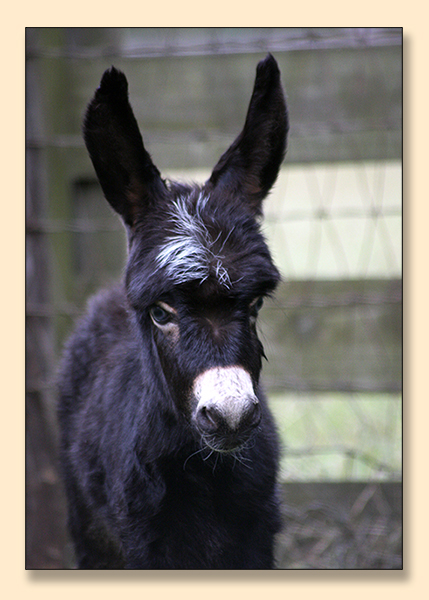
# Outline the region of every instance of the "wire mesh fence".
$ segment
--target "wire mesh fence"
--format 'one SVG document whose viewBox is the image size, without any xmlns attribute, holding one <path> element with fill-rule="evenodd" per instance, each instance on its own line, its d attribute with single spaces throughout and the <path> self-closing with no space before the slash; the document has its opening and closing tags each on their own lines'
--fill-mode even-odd
<svg viewBox="0 0 429 600">
<path fill-rule="evenodd" d="M 288 99 L 291 125 L 288 155 L 273 194 L 266 200 L 264 230 L 283 278 L 278 294 L 261 315 L 260 333 L 269 361 L 264 367 L 264 382 L 284 443 L 281 476 L 283 482 L 364 482 L 368 486 L 401 481 L 401 399 L 402 353 L 401 217 L 402 31 L 392 28 L 149 29 L 131 28 L 27 29 L 27 564 L 34 567 L 61 566 L 64 562 L 64 509 L 56 471 L 55 372 L 63 341 L 92 293 L 121 275 L 127 247 L 122 227 L 103 199 L 80 135 L 81 116 L 103 72 L 112 62 L 128 74 L 131 99 L 145 142 L 164 176 L 204 181 L 218 158 L 236 135 L 244 117 L 257 61 L 271 50 L 279 62 Z M 356 544 L 365 544 L 374 520 L 383 519 L 383 560 L 377 559 L 377 543 L 371 568 L 399 568 L 400 517 L 379 501 L 377 515 L 364 518 L 366 530 L 357 531 L 352 546 L 346 544 L 342 561 L 326 554 L 335 542 L 326 540 L 292 560 L 290 546 L 299 547 L 296 531 L 309 526 L 309 514 L 317 516 L 310 525 L 320 532 L 321 517 L 303 505 L 284 516 L 288 526 L 279 546 L 280 565 L 295 568 L 362 568 Z M 49 490 L 54 523 L 39 517 Z M 337 523 L 336 534 L 341 538 L 345 528 Z"/>
</svg>

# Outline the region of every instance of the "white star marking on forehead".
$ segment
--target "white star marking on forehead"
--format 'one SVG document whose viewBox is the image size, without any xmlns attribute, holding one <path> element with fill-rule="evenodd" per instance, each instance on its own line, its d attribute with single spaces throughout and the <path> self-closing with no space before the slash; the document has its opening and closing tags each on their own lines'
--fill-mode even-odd
<svg viewBox="0 0 429 600">
<path fill-rule="evenodd" d="M 212 271 L 219 282 L 227 288 L 231 286 L 229 275 L 222 263 L 223 258 L 220 254 L 232 230 L 229 233 L 218 253 L 213 252 L 214 245 L 219 238 L 213 240 L 202 218 L 202 211 L 209 198 L 200 193 L 194 208 L 187 197 L 180 197 L 173 205 L 170 216 L 170 221 L 173 226 L 173 231 L 161 248 L 157 259 L 159 266 L 165 269 L 168 275 L 177 283 L 182 283 L 193 280 L 205 281 Z"/>
</svg>

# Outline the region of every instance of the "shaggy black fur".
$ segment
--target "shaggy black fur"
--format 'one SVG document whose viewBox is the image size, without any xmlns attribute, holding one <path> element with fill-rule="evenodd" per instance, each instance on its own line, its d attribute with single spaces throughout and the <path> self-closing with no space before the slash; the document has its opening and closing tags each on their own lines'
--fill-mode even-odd
<svg viewBox="0 0 429 600">
<path fill-rule="evenodd" d="M 61 459 L 69 506 L 69 524 L 79 568 L 182 569 L 267 569 L 273 567 L 273 542 L 281 523 L 276 488 L 278 443 L 275 426 L 258 384 L 263 350 L 256 333 L 255 321 L 261 298 L 274 290 L 279 278 L 257 223 L 262 201 L 274 182 L 285 152 L 288 124 L 278 65 L 271 55 L 258 64 L 255 85 L 243 131 L 221 159 L 203 187 L 164 182 L 146 151 L 129 102 L 126 77 L 114 68 L 106 71 L 87 111 L 84 126 L 85 141 L 106 198 L 127 224 L 129 256 L 124 282 L 94 298 L 66 348 L 59 381 L 60 397 Z M 243 417 L 237 431 L 227 431 L 211 416 L 197 419 L 193 385 L 196 378 L 212 367 L 239 367 L 249 374 L 259 403 L 258 413 Z M 179 196 L 186 205 L 190 218 L 202 225 L 210 242 L 208 276 L 177 281 L 159 261 L 159 253 L 178 231 L 172 215 L 172 206 Z M 214 270 L 220 265 L 229 278 L 223 282 Z"/>
</svg>

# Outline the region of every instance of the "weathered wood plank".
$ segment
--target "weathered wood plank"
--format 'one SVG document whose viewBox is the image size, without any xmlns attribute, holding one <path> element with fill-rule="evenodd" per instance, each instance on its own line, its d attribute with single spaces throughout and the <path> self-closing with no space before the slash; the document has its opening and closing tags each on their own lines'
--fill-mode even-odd
<svg viewBox="0 0 429 600">
<path fill-rule="evenodd" d="M 347 391 L 366 391 L 393 392 L 401 390 L 402 364 L 402 326 L 401 281 L 378 280 L 350 281 L 336 281 L 287 282 L 281 285 L 274 300 L 268 302 L 260 317 L 260 330 L 268 360 L 263 369 L 265 386 L 270 390 Z"/>
</svg>

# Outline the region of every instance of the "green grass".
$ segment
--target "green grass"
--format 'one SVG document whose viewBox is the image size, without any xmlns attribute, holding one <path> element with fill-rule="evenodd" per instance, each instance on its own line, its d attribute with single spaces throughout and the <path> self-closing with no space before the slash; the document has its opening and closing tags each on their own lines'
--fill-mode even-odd
<svg viewBox="0 0 429 600">
<path fill-rule="evenodd" d="M 281 464 L 281 481 L 340 481 L 383 480 L 396 481 L 401 479 L 402 457 L 402 410 L 400 395 L 374 394 L 348 394 L 331 393 L 327 394 L 272 394 L 269 400 L 282 438 L 283 450 Z"/>
</svg>

